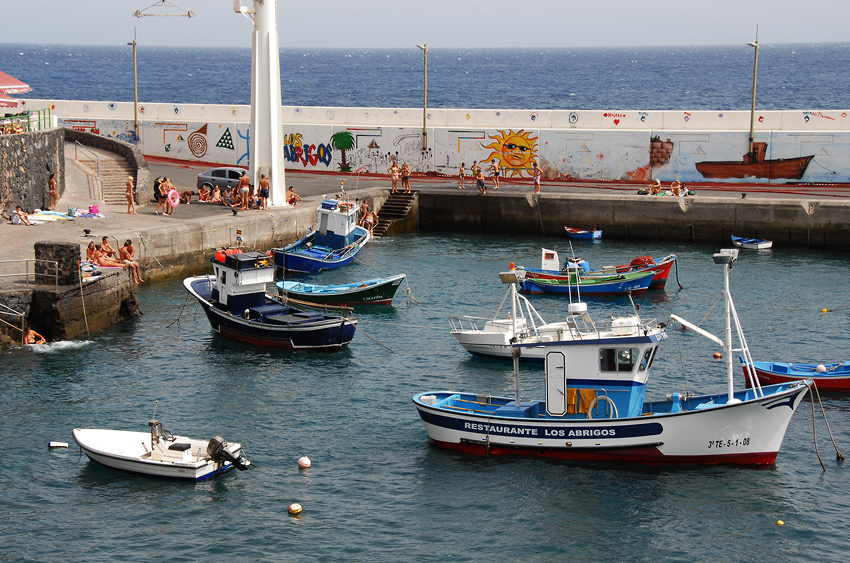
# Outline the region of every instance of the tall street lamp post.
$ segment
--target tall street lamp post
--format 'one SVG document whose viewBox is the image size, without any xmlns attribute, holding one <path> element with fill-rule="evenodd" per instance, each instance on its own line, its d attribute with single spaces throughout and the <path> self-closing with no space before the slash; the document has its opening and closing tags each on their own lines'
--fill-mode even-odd
<svg viewBox="0 0 850 563">
<path fill-rule="evenodd" d="M 749 137 L 749 154 L 754 158 L 753 150 L 754 134 L 754 119 L 756 95 L 757 71 L 758 63 L 759 43 L 757 38 L 758 34 L 758 29 L 756 35 L 756 40 L 753 42 L 748 42 L 747 45 L 755 48 L 752 92 L 752 98 L 751 113 Z"/>
<path fill-rule="evenodd" d="M 417 47 L 424 52 L 424 88 L 423 111 L 423 121 L 422 144 L 422 150 L 427 151 L 427 66 L 428 48 L 427 44 L 417 44 Z"/>
<path fill-rule="evenodd" d="M 137 141 L 139 137 L 138 124 L 138 91 L 137 68 L 137 45 L 135 27 L 134 28 L 134 41 L 126 43 L 133 46 L 133 71 L 134 93 L 134 133 Z"/>
</svg>

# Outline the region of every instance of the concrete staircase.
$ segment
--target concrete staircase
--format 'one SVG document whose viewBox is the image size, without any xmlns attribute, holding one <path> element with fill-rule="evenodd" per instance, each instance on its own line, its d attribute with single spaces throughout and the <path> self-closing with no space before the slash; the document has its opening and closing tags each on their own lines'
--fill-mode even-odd
<svg viewBox="0 0 850 563">
<path fill-rule="evenodd" d="M 416 192 L 406 193 L 398 192 L 392 195 L 391 193 L 378 212 L 379 221 L 373 230 L 373 237 L 379 237 L 384 236 L 392 224 L 397 221 L 405 219 L 413 206 L 416 198 Z"/>
<path fill-rule="evenodd" d="M 127 203 L 125 195 L 127 176 L 134 176 L 134 170 L 126 159 L 116 154 L 103 151 L 98 151 L 103 182 L 103 203 L 107 205 L 122 205 Z M 97 161 L 80 152 L 78 162 L 96 176 L 97 172 Z"/>
</svg>

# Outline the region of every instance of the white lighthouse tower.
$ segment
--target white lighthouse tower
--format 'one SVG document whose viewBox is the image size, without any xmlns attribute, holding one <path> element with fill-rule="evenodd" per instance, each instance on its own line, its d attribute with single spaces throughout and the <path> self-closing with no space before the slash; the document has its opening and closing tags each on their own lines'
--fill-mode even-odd
<svg viewBox="0 0 850 563">
<path fill-rule="evenodd" d="M 269 204 L 274 205 L 286 205 L 285 196 L 286 192 L 283 153 L 283 139 L 281 107 L 280 57 L 277 27 L 277 0 L 253 0 L 253 8 L 242 5 L 242 0 L 234 0 L 234 11 L 245 15 L 254 22 L 252 45 L 251 109 L 249 150 L 250 160 L 250 174 L 253 184 L 257 187 L 263 173 L 270 182 Z"/>
</svg>

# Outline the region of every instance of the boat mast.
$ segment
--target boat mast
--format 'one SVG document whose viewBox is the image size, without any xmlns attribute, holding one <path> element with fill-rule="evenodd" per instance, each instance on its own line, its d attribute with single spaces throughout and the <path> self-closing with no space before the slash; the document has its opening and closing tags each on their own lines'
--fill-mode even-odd
<svg viewBox="0 0 850 563">
<path fill-rule="evenodd" d="M 521 349 L 516 346 L 517 340 L 516 312 L 517 306 L 517 293 L 516 286 L 521 280 L 521 275 L 514 267 L 512 262 L 510 272 L 503 272 L 499 274 L 501 282 L 510 284 L 511 304 L 512 331 L 513 335 L 511 339 L 511 350 L 513 361 L 515 383 L 516 405 L 518 408 L 520 404 L 519 372 L 519 360 L 521 353 Z"/>
<path fill-rule="evenodd" d="M 737 261 L 738 249 L 722 249 L 719 253 L 713 255 L 713 259 L 716 264 L 723 264 L 724 268 L 724 290 L 725 312 L 725 339 L 723 347 L 726 360 L 727 368 L 728 399 L 727 404 L 734 401 L 734 384 L 732 360 L 732 331 L 731 324 L 733 308 L 731 297 L 729 279 L 729 272 L 731 271 L 733 264 Z"/>
<path fill-rule="evenodd" d="M 756 34 L 756 38 L 754 42 L 748 42 L 747 44 L 755 49 L 752 92 L 752 97 L 751 114 L 749 136 L 749 153 L 752 159 L 755 160 L 755 155 L 753 151 L 754 133 L 754 119 L 756 95 L 757 72 L 759 47 L 758 36 L 758 27 L 757 25 Z"/>
</svg>

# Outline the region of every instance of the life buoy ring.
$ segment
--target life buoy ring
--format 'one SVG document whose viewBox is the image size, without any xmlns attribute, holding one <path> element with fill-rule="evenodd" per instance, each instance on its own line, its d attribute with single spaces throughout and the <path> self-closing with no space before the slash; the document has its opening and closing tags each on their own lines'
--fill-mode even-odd
<svg viewBox="0 0 850 563">
<path fill-rule="evenodd" d="M 172 207 L 176 207 L 179 205 L 180 201 L 178 192 L 174 188 L 167 193 L 167 198 L 168 202 Z"/>
</svg>

